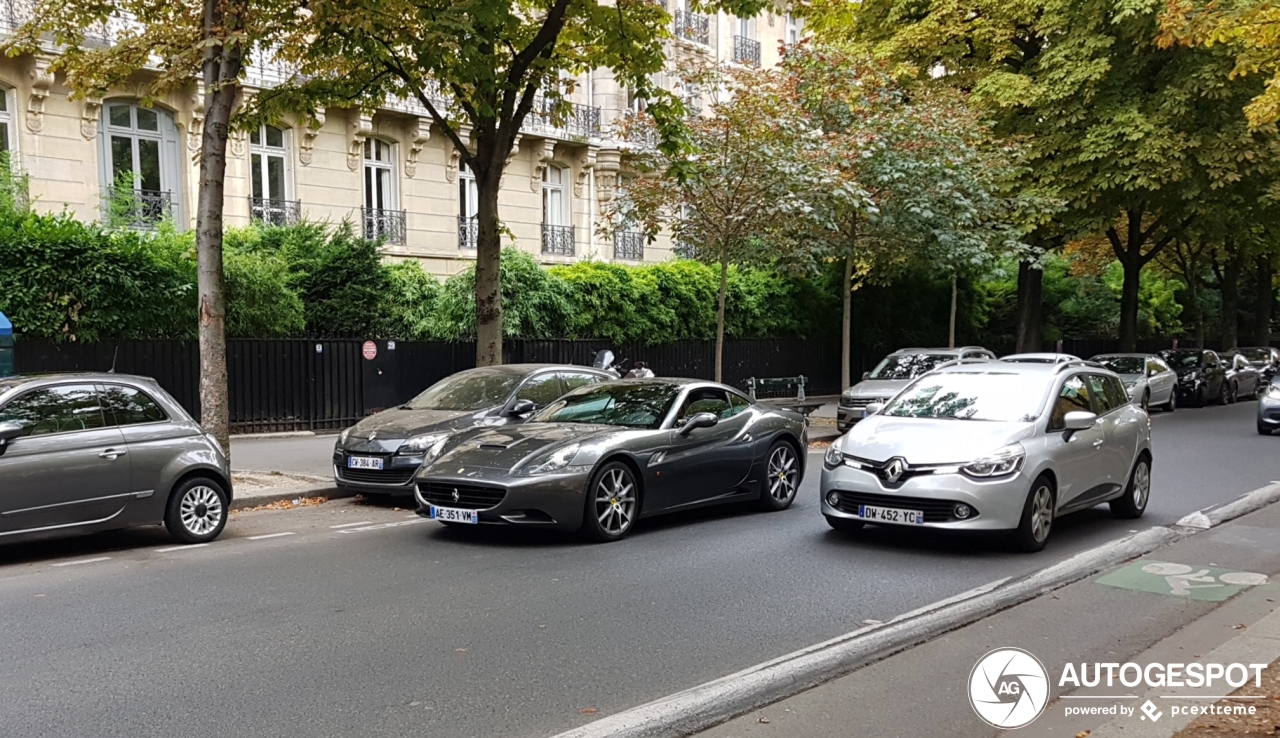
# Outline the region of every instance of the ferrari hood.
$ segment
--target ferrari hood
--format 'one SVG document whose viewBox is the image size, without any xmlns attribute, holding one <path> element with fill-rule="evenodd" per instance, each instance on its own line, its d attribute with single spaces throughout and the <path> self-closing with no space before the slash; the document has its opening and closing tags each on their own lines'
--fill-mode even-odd
<svg viewBox="0 0 1280 738">
<path fill-rule="evenodd" d="M 442 454 L 431 466 L 442 469 L 471 467 L 475 468 L 512 469 L 543 452 L 549 452 L 556 447 L 592 439 L 619 430 L 613 426 L 570 423 L 532 423 L 482 431 L 475 433 Z"/>
</svg>

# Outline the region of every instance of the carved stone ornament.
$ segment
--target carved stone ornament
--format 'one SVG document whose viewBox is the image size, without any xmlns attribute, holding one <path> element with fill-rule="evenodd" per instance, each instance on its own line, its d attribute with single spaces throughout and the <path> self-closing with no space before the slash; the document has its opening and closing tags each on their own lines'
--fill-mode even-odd
<svg viewBox="0 0 1280 738">
<path fill-rule="evenodd" d="M 517 134 L 514 138 L 511 148 L 505 160 L 503 170 L 504 174 L 499 181 L 499 190 L 505 187 L 506 172 L 509 171 L 510 166 L 514 157 L 518 155 L 522 138 L 521 134 Z"/>
<path fill-rule="evenodd" d="M 28 99 L 26 122 L 29 129 L 33 132 L 38 133 L 43 130 L 45 102 L 55 81 L 54 75 L 49 68 L 52 62 L 51 58 L 43 56 L 35 56 L 32 61 L 31 67 L 28 72 L 31 89 Z"/>
<path fill-rule="evenodd" d="M 425 145 L 430 140 L 431 118 L 418 118 L 409 124 L 408 134 L 409 146 L 407 147 L 406 158 L 404 167 L 406 177 L 413 178 L 416 174 L 417 166 L 420 154 Z"/>
<path fill-rule="evenodd" d="M 192 92 L 190 100 L 191 114 L 191 120 L 187 132 L 187 146 L 190 151 L 197 152 L 201 148 L 203 132 L 203 122 L 205 114 L 205 96 L 201 85 L 197 85 Z"/>
<path fill-rule="evenodd" d="M 312 164 L 315 141 L 326 120 L 325 109 L 321 107 L 316 109 L 315 113 L 302 119 L 299 126 L 301 133 L 299 143 L 299 162 L 305 166 Z"/>
<path fill-rule="evenodd" d="M 83 137 L 88 140 L 93 140 L 97 135 L 97 127 L 103 103 L 103 97 L 90 96 L 83 99 L 82 106 L 80 130 Z"/>
<path fill-rule="evenodd" d="M 361 111 L 354 111 L 348 122 L 348 141 L 347 162 L 348 168 L 352 171 L 358 171 L 363 157 L 363 147 L 366 140 L 373 133 L 372 115 Z"/>
<path fill-rule="evenodd" d="M 536 151 L 537 159 L 532 169 L 530 180 L 530 187 L 532 191 L 539 192 L 541 188 L 543 176 L 546 169 L 554 159 L 554 151 L 556 143 L 553 139 L 541 139 L 542 147 Z"/>
<path fill-rule="evenodd" d="M 450 138 L 449 152 L 446 161 L 446 168 L 445 173 L 447 181 L 452 182 L 456 181 L 461 162 L 461 155 L 456 146 Z M 456 131 L 459 139 L 465 143 L 470 143 L 471 127 L 463 125 L 457 127 Z"/>
<path fill-rule="evenodd" d="M 574 182 L 573 189 L 575 197 L 581 197 L 586 182 L 590 172 L 595 167 L 597 155 L 599 151 L 599 146 L 588 146 L 580 152 L 578 159 L 578 170 Z"/>
<path fill-rule="evenodd" d="M 619 172 L 621 165 L 621 151 L 617 149 L 605 149 L 598 152 L 595 167 L 596 174 L 597 194 L 598 200 L 602 205 L 611 202 L 615 196 Z"/>
</svg>

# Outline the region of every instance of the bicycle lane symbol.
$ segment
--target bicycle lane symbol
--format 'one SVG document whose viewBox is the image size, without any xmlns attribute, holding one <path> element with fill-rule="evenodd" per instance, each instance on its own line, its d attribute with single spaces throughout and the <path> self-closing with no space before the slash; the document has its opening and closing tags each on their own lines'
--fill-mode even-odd
<svg viewBox="0 0 1280 738">
<path fill-rule="evenodd" d="M 1102 585 L 1204 601 L 1223 601 L 1235 595 L 1247 587 L 1265 584 L 1268 579 L 1265 575 L 1249 572 L 1237 572 L 1215 567 L 1195 567 L 1183 564 L 1164 562 L 1134 563 L 1100 578 L 1096 582 Z"/>
</svg>

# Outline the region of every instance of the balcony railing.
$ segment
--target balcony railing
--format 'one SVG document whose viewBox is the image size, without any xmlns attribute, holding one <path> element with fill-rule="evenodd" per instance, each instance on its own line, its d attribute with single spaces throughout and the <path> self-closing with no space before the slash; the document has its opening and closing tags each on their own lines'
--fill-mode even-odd
<svg viewBox="0 0 1280 738">
<path fill-rule="evenodd" d="M 103 204 L 105 220 L 109 226 L 143 229 L 151 229 L 161 222 L 172 217 L 172 192 L 165 191 L 115 189 L 104 200 Z"/>
<path fill-rule="evenodd" d="M 566 102 L 557 115 L 557 104 L 552 100 L 541 95 L 536 98 L 533 106 L 524 122 L 523 129 L 532 132 L 542 132 L 552 134 L 558 134 L 562 137 L 581 140 L 596 137 L 600 134 L 601 112 L 599 107 Z"/>
<path fill-rule="evenodd" d="M 460 215 L 458 218 L 458 245 L 460 250 L 476 250 L 478 238 L 478 218 L 474 216 L 464 216 Z"/>
<path fill-rule="evenodd" d="M 394 210 L 372 209 L 364 208 L 362 212 L 363 227 L 364 237 L 368 240 L 379 240 L 391 244 L 402 245 L 406 243 L 406 211 Z"/>
<path fill-rule="evenodd" d="M 542 254 L 565 256 L 573 256 L 575 252 L 575 236 L 573 226 L 565 226 L 542 224 Z"/>
<path fill-rule="evenodd" d="M 646 234 L 641 232 L 617 230 L 614 234 L 614 258 L 622 260 L 642 261 L 644 257 L 644 251 L 647 240 Z"/>
<path fill-rule="evenodd" d="M 761 45 L 759 41 L 742 36 L 735 36 L 734 40 L 733 61 L 750 66 L 759 67 L 761 62 Z"/>
<path fill-rule="evenodd" d="M 709 33 L 710 25 L 708 16 L 677 9 L 674 15 L 674 26 L 675 34 L 680 38 L 704 45 L 709 45 Z"/>
<path fill-rule="evenodd" d="M 251 219 L 256 222 L 279 226 L 295 225 L 301 221 L 301 201 L 295 201 L 250 197 Z"/>
</svg>

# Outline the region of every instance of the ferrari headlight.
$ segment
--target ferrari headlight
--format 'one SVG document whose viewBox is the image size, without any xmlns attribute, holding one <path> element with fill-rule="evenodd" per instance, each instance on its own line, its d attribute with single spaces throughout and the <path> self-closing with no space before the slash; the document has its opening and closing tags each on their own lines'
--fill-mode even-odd
<svg viewBox="0 0 1280 738">
<path fill-rule="evenodd" d="M 991 478 L 1012 475 L 1020 470 L 1025 460 L 1025 451 L 1020 444 L 1010 444 L 961 468 L 962 473 L 977 478 Z"/>
<path fill-rule="evenodd" d="M 397 455 L 422 455 L 427 458 L 431 458 L 439 454 L 450 434 L 440 433 L 434 433 L 415 436 L 408 439 L 397 450 Z"/>
<path fill-rule="evenodd" d="M 558 449 L 539 463 L 524 470 L 526 474 L 542 474 L 551 473 L 567 469 L 580 449 L 580 444 L 575 443 Z"/>
<path fill-rule="evenodd" d="M 827 450 L 824 459 L 824 465 L 829 468 L 834 468 L 844 464 L 844 455 L 834 443 Z"/>
</svg>

